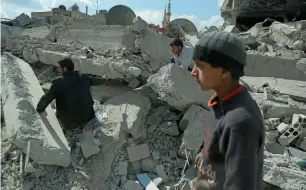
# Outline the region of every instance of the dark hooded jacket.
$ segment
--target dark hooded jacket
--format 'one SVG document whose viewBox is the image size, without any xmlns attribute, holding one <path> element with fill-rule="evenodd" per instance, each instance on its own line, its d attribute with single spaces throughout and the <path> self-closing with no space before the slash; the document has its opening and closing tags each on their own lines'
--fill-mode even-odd
<svg viewBox="0 0 306 190">
<path fill-rule="evenodd" d="M 61 76 L 54 79 L 50 88 L 46 94 L 42 96 L 38 104 L 36 109 L 39 113 L 43 112 L 50 103 L 55 99 L 56 101 L 56 115 L 59 120 L 65 129 L 74 129 L 78 128 L 82 126 L 95 117 L 95 113 L 93 107 L 94 102 L 92 98 L 91 93 L 90 86 L 102 84 L 106 83 L 105 79 L 90 77 L 85 74 L 80 74 L 75 71 L 69 71 L 71 72 L 66 72 Z"/>
</svg>

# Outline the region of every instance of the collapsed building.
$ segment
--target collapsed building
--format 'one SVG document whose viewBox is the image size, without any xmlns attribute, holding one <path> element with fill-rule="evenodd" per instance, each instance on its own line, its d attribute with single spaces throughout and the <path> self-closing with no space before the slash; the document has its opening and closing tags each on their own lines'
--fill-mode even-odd
<svg viewBox="0 0 306 190">
<path fill-rule="evenodd" d="M 54 25 L 25 29 L 19 34 L 7 37 L 2 41 L 1 56 L 1 98 L 2 126 L 1 141 L 2 189 L 90 189 L 113 190 L 120 189 L 127 190 L 156 189 L 174 189 L 193 190 L 197 174 L 192 162 L 203 141 L 204 123 L 208 114 L 207 102 L 213 93 L 200 91 L 190 73 L 173 64 L 168 64 L 172 54 L 169 44 L 173 39 L 153 31 L 146 22 L 137 16 L 130 25 L 116 14 L 115 25 L 97 24 L 93 22 L 86 22 L 79 24 L 72 22 L 58 23 Z M 306 173 L 301 163 L 306 157 L 306 20 L 288 23 L 283 23 L 273 20 L 268 27 L 265 20 L 256 24 L 243 33 L 234 25 L 227 25 L 224 30 L 237 34 L 247 49 L 247 65 L 245 69 L 245 76 L 241 80 L 260 107 L 265 121 L 266 134 L 264 168 L 265 190 L 287 189 L 298 190 L 306 188 Z M 124 80 L 127 85 L 115 86 L 104 84 L 92 87 L 92 96 L 95 101 L 94 108 L 100 122 L 90 122 L 81 130 L 64 134 L 55 116 L 53 103 L 49 106 L 44 114 L 39 115 L 35 110 L 38 100 L 50 86 L 52 78 L 58 75 L 53 71 L 58 61 L 67 56 L 71 57 L 75 64 L 75 70 L 108 79 Z M 184 36 L 186 41 L 191 36 Z"/>
<path fill-rule="evenodd" d="M 297 21 L 306 19 L 306 2 L 303 0 L 259 0 L 255 1 L 249 0 L 225 0 L 221 8 L 221 14 L 226 24 L 231 25 L 235 25 L 241 30 L 246 30 L 248 29 L 257 23 L 263 21 L 267 18 L 273 19 L 282 22 Z"/>
</svg>

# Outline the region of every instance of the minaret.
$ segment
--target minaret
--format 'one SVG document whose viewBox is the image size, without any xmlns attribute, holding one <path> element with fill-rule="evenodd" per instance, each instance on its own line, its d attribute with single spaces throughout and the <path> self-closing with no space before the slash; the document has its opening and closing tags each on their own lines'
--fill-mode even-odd
<svg viewBox="0 0 306 190">
<path fill-rule="evenodd" d="M 167 22 L 167 15 L 166 10 L 166 6 L 165 4 L 164 14 L 162 24 L 162 28 L 165 28 L 166 27 L 168 23 Z"/>
<path fill-rule="evenodd" d="M 167 19 L 168 24 L 167 22 L 168 25 L 170 23 L 171 15 L 171 0 L 169 0 L 168 5 Z"/>
</svg>

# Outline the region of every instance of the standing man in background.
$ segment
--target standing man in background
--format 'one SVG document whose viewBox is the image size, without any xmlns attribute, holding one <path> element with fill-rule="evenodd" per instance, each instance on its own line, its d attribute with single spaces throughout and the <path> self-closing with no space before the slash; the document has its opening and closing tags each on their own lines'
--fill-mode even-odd
<svg viewBox="0 0 306 190">
<path fill-rule="evenodd" d="M 171 60 L 171 63 L 174 63 L 186 70 L 191 71 L 193 67 L 193 62 L 192 58 L 193 52 L 193 47 L 189 46 L 184 46 L 183 41 L 180 39 L 174 39 L 171 43 L 170 45 L 174 54 L 174 56 Z"/>
</svg>

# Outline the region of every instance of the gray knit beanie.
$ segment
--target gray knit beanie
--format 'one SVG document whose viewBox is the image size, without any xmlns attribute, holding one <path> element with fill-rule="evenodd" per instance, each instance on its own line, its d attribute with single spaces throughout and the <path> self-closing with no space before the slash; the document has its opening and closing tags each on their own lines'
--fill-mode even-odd
<svg viewBox="0 0 306 190">
<path fill-rule="evenodd" d="M 244 75 L 244 67 L 246 64 L 246 53 L 244 45 L 242 41 L 238 37 L 231 33 L 227 32 L 209 32 L 202 37 L 197 43 L 194 49 L 193 56 L 193 60 L 199 60 L 216 66 L 221 67 L 231 72 L 234 77 L 240 77 Z"/>
</svg>

